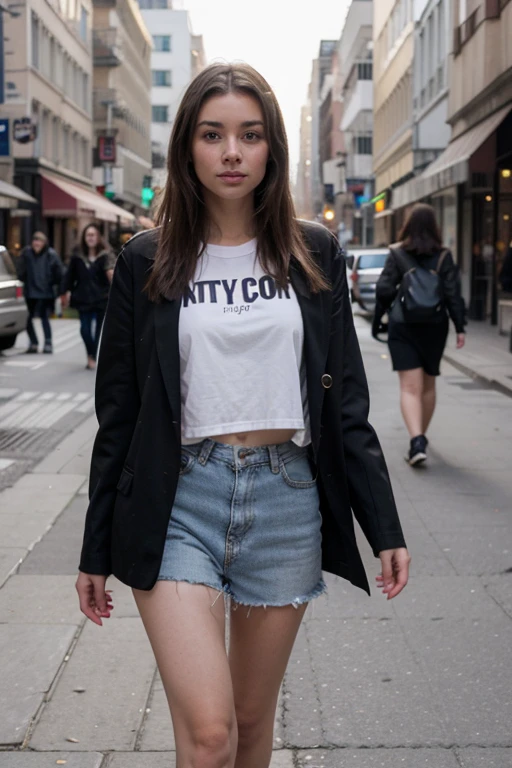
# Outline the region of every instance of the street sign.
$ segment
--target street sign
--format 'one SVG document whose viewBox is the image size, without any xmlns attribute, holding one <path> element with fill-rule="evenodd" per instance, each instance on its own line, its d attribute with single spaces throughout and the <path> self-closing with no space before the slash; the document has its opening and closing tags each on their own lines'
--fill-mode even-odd
<svg viewBox="0 0 512 768">
<path fill-rule="evenodd" d="M 100 162 L 116 163 L 116 141 L 114 136 L 100 136 L 98 139 L 98 154 Z"/>
<path fill-rule="evenodd" d="M 4 118 L 5 119 L 0 119 L 0 156 L 4 157 L 8 157 L 10 154 L 9 127 L 9 120 Z"/>
</svg>

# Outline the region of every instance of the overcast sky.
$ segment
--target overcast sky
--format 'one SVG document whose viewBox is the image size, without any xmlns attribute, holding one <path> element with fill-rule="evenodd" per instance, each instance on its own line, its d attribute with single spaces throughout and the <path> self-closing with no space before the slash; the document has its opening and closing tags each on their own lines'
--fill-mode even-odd
<svg viewBox="0 0 512 768">
<path fill-rule="evenodd" d="M 190 13 L 193 32 L 204 36 L 204 42 L 208 63 L 221 58 L 228 61 L 243 60 L 255 67 L 269 82 L 275 91 L 283 112 L 288 135 L 292 173 L 294 177 L 299 155 L 300 110 L 306 99 L 311 73 L 312 60 L 318 56 L 320 39 L 339 39 L 349 0 L 257 0 L 251 3 L 240 0 L 176 0 L 174 7 L 187 9 Z"/>
</svg>

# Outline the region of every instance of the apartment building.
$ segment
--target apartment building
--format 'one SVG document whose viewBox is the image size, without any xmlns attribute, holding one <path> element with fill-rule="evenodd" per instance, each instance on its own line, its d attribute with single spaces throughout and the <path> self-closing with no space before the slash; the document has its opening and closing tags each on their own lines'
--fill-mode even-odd
<svg viewBox="0 0 512 768">
<path fill-rule="evenodd" d="M 373 151 L 373 168 L 375 176 L 375 188 L 378 204 L 375 216 L 375 243 L 390 242 L 397 236 L 393 214 L 392 197 L 394 189 L 405 183 L 413 176 L 414 168 L 413 141 L 413 64 L 414 42 L 413 0 L 379 0 L 373 3 L 373 44 L 374 114 Z"/>
<path fill-rule="evenodd" d="M 295 188 L 295 203 L 297 214 L 300 218 L 310 219 L 313 218 L 311 188 L 312 125 L 311 104 L 308 92 L 308 100 L 301 110 L 300 133 L 300 149 Z"/>
<path fill-rule="evenodd" d="M 19 16 L 9 20 L 9 33 L 5 51 L 6 98 L 1 111 L 12 127 L 12 152 L 15 184 L 37 201 L 35 205 L 23 204 L 9 216 L 6 246 L 15 253 L 28 242 L 34 228 L 47 231 L 51 241 L 64 257 L 68 256 L 77 240 L 82 227 L 92 219 L 115 224 L 123 217 L 127 222 L 134 218 L 95 192 L 91 184 L 91 149 L 93 141 L 91 98 L 93 68 L 91 51 L 92 39 L 92 5 L 90 0 L 70 3 L 59 0 L 29 0 L 19 8 Z"/>
<path fill-rule="evenodd" d="M 93 0 L 93 80 L 94 162 L 93 178 L 96 185 L 117 203 L 137 216 L 145 211 L 141 198 L 142 190 L 151 174 L 151 140 L 150 136 L 151 118 L 151 59 L 153 42 L 136 0 Z M 105 138 L 110 139 L 105 152 Z"/>
<path fill-rule="evenodd" d="M 345 171 L 347 193 L 351 199 L 349 228 L 353 239 L 356 243 L 368 244 L 373 242 L 373 207 L 368 204 L 374 193 L 373 178 L 373 0 L 353 0 L 349 8 L 339 43 L 339 51 L 341 75 L 341 90 L 343 102 L 343 114 L 340 125 L 346 150 Z"/>
</svg>

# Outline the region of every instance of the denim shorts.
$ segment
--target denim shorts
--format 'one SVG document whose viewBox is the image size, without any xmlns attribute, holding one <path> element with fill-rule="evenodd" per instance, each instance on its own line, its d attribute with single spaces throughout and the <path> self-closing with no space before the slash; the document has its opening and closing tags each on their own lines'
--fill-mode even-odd
<svg viewBox="0 0 512 768">
<path fill-rule="evenodd" d="M 291 442 L 261 447 L 232 446 L 206 439 L 199 443 L 182 447 L 181 471 L 171 515 L 158 579 L 203 584 L 230 596 L 235 604 L 254 606 L 296 606 L 307 602 L 325 592 L 321 569 L 321 517 L 316 479 L 305 448 L 300 448 Z"/>
</svg>

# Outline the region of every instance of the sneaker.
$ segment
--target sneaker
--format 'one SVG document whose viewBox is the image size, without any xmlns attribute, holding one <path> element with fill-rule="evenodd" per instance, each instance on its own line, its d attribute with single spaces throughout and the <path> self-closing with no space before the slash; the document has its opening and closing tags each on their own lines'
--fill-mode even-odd
<svg viewBox="0 0 512 768">
<path fill-rule="evenodd" d="M 46 342 L 43 349 L 43 353 L 49 354 L 53 354 L 53 348 L 51 342 Z"/>
<path fill-rule="evenodd" d="M 26 354 L 37 354 L 38 352 L 38 348 L 37 344 L 30 344 L 30 345 L 26 351 Z"/>
<path fill-rule="evenodd" d="M 416 466 L 426 461 L 427 457 L 427 453 L 426 453 L 428 441 L 424 435 L 420 435 L 411 439 L 410 444 L 409 454 L 406 458 L 410 466 Z"/>
</svg>

